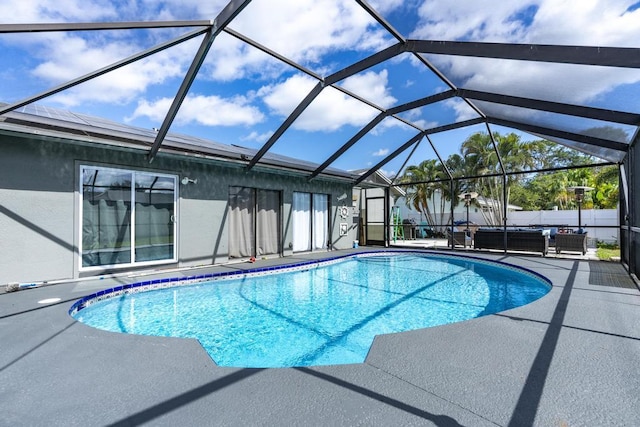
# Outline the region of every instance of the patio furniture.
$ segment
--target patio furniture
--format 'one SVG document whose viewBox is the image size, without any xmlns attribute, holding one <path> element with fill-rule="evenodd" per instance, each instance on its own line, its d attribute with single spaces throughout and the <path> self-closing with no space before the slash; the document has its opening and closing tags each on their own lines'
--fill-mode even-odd
<svg viewBox="0 0 640 427">
<path fill-rule="evenodd" d="M 563 251 L 567 251 L 580 252 L 585 255 L 587 251 L 587 233 L 558 233 L 555 237 L 555 249 L 557 254 L 559 254 Z"/>
<path fill-rule="evenodd" d="M 426 221 L 422 221 L 417 227 L 417 237 L 422 238 L 429 238 L 434 237 L 434 233 L 433 231 Z"/>
<path fill-rule="evenodd" d="M 452 238 L 453 240 L 453 245 L 455 246 L 472 247 L 472 242 L 471 238 L 467 235 L 465 231 L 448 231 L 448 245 L 451 246 L 452 244 Z"/>
<path fill-rule="evenodd" d="M 418 227 L 416 222 L 415 219 L 411 218 L 407 218 L 402 221 L 403 232 L 404 234 L 405 239 L 415 240 L 417 237 L 417 229 Z"/>
<path fill-rule="evenodd" d="M 548 253 L 549 241 L 549 235 L 541 230 L 507 230 L 507 250 L 525 251 L 532 252 L 540 252 L 544 257 Z M 504 231 L 501 229 L 478 229 L 474 235 L 474 249 L 493 249 L 504 250 Z"/>
</svg>

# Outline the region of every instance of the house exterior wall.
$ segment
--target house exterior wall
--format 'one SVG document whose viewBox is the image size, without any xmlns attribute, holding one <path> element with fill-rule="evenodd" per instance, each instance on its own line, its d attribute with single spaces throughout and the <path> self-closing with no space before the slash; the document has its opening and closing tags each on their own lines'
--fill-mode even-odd
<svg viewBox="0 0 640 427">
<path fill-rule="evenodd" d="M 261 170 L 257 167 L 249 171 L 242 165 L 161 154 L 150 165 L 144 151 L 95 144 L 79 143 L 32 135 L 0 133 L 0 142 L 3 154 L 0 158 L 0 234 L 2 253 L 0 260 L 0 284 L 50 281 L 76 278 L 86 274 L 94 275 L 108 272 L 93 271 L 84 274 L 79 271 L 80 207 L 80 165 L 99 166 L 177 175 L 179 179 L 186 176 L 198 180 L 196 184 L 178 185 L 176 246 L 178 262 L 155 267 L 181 267 L 216 264 L 228 261 L 228 230 L 227 211 L 230 186 L 242 186 L 281 191 L 281 240 L 282 256 L 291 255 L 292 231 L 291 211 L 292 193 L 296 191 L 329 194 L 331 241 L 334 249 L 350 248 L 355 235 L 355 229 L 351 228 L 347 236 L 340 236 L 337 196 L 344 193 L 351 194 L 352 189 L 349 183 L 319 178 L 309 181 L 303 176 L 285 171 Z M 149 270 L 149 265 L 125 269 L 111 269 L 110 272 L 122 272 L 140 268 Z"/>
</svg>

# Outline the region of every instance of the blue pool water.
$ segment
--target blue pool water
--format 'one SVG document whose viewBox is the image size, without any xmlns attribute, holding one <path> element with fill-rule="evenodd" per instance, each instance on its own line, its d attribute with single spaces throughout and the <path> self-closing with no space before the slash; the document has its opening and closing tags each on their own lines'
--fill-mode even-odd
<svg viewBox="0 0 640 427">
<path fill-rule="evenodd" d="M 238 279 L 223 280 L 122 295 L 96 302 L 74 313 L 75 319 L 92 326 L 110 331 L 137 334 L 196 338 L 218 365 L 238 367 L 281 367 L 355 363 L 364 362 L 375 335 L 417 329 L 461 321 L 521 306 L 544 296 L 550 289 L 549 283 L 537 275 L 514 268 L 463 257 L 410 254 L 352 257 L 332 265 L 301 271 Z"/>
</svg>

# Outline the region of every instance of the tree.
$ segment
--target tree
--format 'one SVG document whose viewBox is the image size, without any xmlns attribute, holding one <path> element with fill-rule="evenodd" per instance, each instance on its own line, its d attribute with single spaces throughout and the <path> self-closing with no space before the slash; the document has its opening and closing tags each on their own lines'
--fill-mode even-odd
<svg viewBox="0 0 640 427">
<path fill-rule="evenodd" d="M 619 201 L 619 170 L 617 166 L 606 166 L 597 169 L 595 172 L 594 183 L 594 190 L 591 195 L 592 200 L 595 208 L 606 209 L 616 209 Z"/>
<path fill-rule="evenodd" d="M 494 145 L 489 133 L 478 132 L 468 137 L 461 145 L 460 154 L 453 154 L 444 162 L 454 178 L 478 176 L 474 179 L 455 179 L 450 182 L 443 166 L 436 160 L 427 160 L 415 166 L 409 166 L 401 179 L 404 183 L 417 183 L 407 187 L 407 205 L 424 214 L 429 225 L 442 232 L 445 212 L 449 209 L 447 201 L 454 207 L 460 202 L 458 195 L 475 190 L 485 205 L 481 211 L 487 224 L 498 226 L 504 224 L 504 200 L 507 204 L 514 203 L 528 210 L 568 209 L 577 209 L 574 193 L 568 189 L 573 186 L 584 185 L 595 188 L 584 199 L 582 208 L 616 208 L 618 200 L 618 166 L 595 167 L 527 174 L 515 174 L 503 175 L 503 169 L 507 172 L 523 172 L 549 168 L 588 165 L 595 162 L 595 158 L 574 149 L 544 140 L 523 142 L 515 132 L 505 135 L 493 132 Z M 619 139 L 625 136 L 612 129 L 591 129 L 590 133 L 612 135 Z"/>
<path fill-rule="evenodd" d="M 509 204 L 511 187 L 521 179 L 523 175 L 507 175 L 505 180 L 502 175 L 503 170 L 511 172 L 522 171 L 539 167 L 539 157 L 532 154 L 543 147 L 539 141 L 529 142 L 522 142 L 517 134 L 513 133 L 504 136 L 494 131 L 495 148 L 489 133 L 478 132 L 472 135 L 462 143 L 461 152 L 467 164 L 471 166 L 471 174 L 479 176 L 484 175 L 495 175 L 493 176 L 483 176 L 472 182 L 467 182 L 466 191 L 477 191 L 482 198 L 487 209 L 482 210 L 485 222 L 490 225 L 502 225 L 505 221 L 503 203 Z"/>
<path fill-rule="evenodd" d="M 608 209 L 616 209 L 619 195 L 618 174 L 618 166 L 608 166 L 559 171 L 537 174 L 532 178 L 515 185 L 514 191 L 516 195 L 513 200 L 515 204 L 522 206 L 525 210 L 547 210 L 557 206 L 560 210 L 569 209 L 577 209 L 574 193 L 568 188 L 580 185 L 592 187 L 593 191 L 587 192 L 583 204 L 583 208 Z"/>
<path fill-rule="evenodd" d="M 422 162 L 418 165 L 408 166 L 399 181 L 403 183 L 416 183 L 406 187 L 406 204 L 424 215 L 429 226 L 434 230 L 441 233 L 444 232 L 442 225 L 443 223 L 449 183 L 438 181 L 448 177 L 438 160 L 430 159 Z M 437 200 L 436 195 L 439 195 L 439 201 Z"/>
</svg>

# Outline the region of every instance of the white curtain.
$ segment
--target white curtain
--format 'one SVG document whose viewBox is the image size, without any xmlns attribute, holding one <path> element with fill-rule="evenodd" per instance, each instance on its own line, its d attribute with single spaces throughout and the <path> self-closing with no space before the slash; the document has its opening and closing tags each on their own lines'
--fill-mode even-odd
<svg viewBox="0 0 640 427">
<path fill-rule="evenodd" d="M 311 249 L 311 211 L 311 194 L 307 193 L 293 192 L 292 213 L 293 237 L 293 251 L 307 251 Z"/>
<path fill-rule="evenodd" d="M 328 210 L 328 195 L 324 194 L 313 194 L 313 249 L 326 249 L 328 240 L 329 211 Z"/>
</svg>

